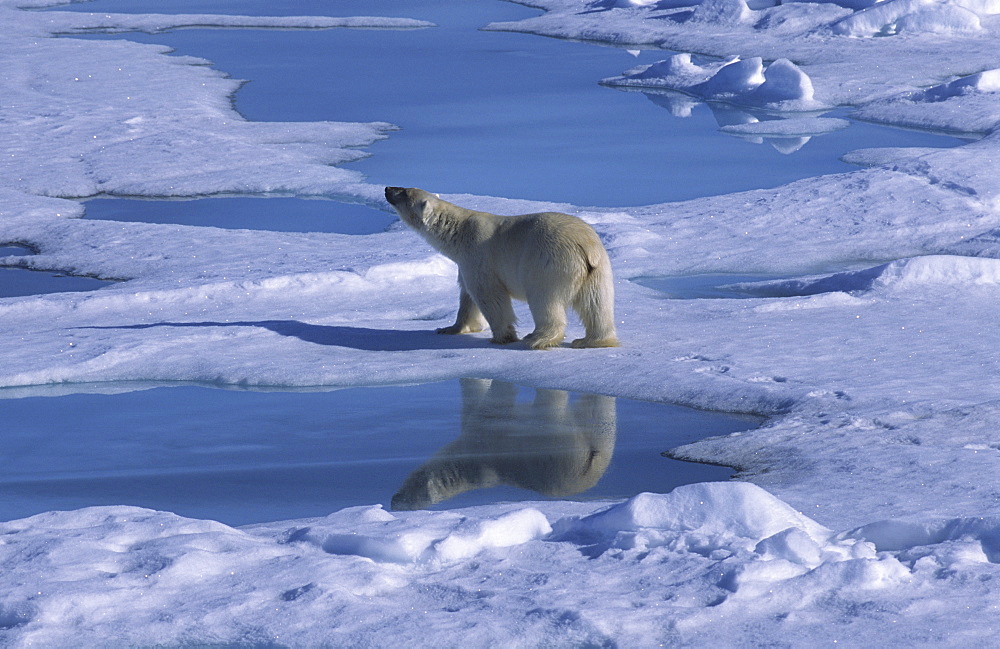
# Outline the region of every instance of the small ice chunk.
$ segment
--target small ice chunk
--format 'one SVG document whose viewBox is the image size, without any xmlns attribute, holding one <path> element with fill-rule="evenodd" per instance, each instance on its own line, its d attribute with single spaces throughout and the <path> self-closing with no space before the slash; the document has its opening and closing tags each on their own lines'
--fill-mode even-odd
<svg viewBox="0 0 1000 649">
<path fill-rule="evenodd" d="M 438 559 L 445 561 L 455 561 L 470 557 L 487 548 L 498 548 L 519 545 L 545 536 L 553 530 L 544 515 L 536 509 L 527 508 L 508 513 L 494 519 L 470 521 L 461 526 L 444 539 L 437 543 L 434 549 Z"/>
<path fill-rule="evenodd" d="M 759 542 L 754 551 L 765 559 L 780 559 L 809 567 L 816 567 L 821 561 L 821 548 L 808 534 L 797 528 L 788 528 Z"/>
<path fill-rule="evenodd" d="M 470 557 L 487 548 L 507 547 L 522 544 L 543 537 L 552 531 L 545 516 L 535 509 L 529 508 L 512 511 L 493 518 L 475 519 L 449 514 L 428 516 L 421 513 L 399 518 L 379 508 L 355 508 L 335 515 L 294 535 L 296 539 L 315 544 L 330 554 L 363 556 L 380 563 L 406 563 L 430 561 L 455 561 Z"/>
<path fill-rule="evenodd" d="M 741 124 L 722 126 L 720 131 L 731 134 L 782 137 L 798 137 L 825 134 L 833 132 L 849 126 L 850 121 L 836 118 L 818 118 L 799 118 L 768 120 Z"/>
</svg>

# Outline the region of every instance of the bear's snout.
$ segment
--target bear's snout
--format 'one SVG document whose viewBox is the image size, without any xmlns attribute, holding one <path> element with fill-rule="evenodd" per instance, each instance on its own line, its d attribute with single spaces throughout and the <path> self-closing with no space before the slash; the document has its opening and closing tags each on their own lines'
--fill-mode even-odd
<svg viewBox="0 0 1000 649">
<path fill-rule="evenodd" d="M 399 187 L 385 187 L 385 198 L 390 204 L 394 205 L 399 201 L 405 198 L 406 191 L 405 188 Z"/>
</svg>

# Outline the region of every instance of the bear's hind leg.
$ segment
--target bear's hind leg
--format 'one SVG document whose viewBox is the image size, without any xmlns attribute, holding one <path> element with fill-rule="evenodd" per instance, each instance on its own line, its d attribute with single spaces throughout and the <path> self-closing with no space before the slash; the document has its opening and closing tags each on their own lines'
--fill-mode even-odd
<svg viewBox="0 0 1000 649">
<path fill-rule="evenodd" d="M 614 291 L 610 273 L 598 268 L 589 275 L 572 302 L 585 328 L 585 337 L 571 341 L 571 347 L 578 348 L 618 347 L 619 343 L 617 338 L 613 311 Z"/>
</svg>

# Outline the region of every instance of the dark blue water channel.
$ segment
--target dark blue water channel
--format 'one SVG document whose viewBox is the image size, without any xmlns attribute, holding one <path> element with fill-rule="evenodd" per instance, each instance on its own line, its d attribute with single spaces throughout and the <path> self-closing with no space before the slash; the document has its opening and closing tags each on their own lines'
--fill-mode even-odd
<svg viewBox="0 0 1000 649">
<path fill-rule="evenodd" d="M 598 395 L 526 388 L 499 381 L 464 379 L 442 383 L 315 392 L 259 392 L 224 390 L 189 385 L 137 390 L 116 394 L 73 394 L 50 398 L 42 388 L 0 391 L 0 519 L 7 520 L 46 511 L 95 505 L 132 504 L 236 524 L 324 515 L 350 505 L 380 503 L 396 509 L 445 508 L 518 500 L 624 498 L 644 491 L 665 492 L 685 483 L 729 479 L 732 469 L 670 460 L 661 453 L 684 442 L 756 427 L 759 419 Z"/>
</svg>

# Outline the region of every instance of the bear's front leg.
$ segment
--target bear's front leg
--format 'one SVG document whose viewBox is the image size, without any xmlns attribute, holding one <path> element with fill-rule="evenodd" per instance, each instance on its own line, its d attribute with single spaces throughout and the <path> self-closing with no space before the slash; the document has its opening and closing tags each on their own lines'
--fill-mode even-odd
<svg viewBox="0 0 1000 649">
<path fill-rule="evenodd" d="M 477 305 L 490 327 L 492 334 L 491 342 L 495 344 L 508 344 L 519 341 L 515 328 L 516 318 L 513 309 L 510 296 L 504 287 L 497 282 L 491 281 L 481 282 L 469 286 L 469 294 Z"/>
<path fill-rule="evenodd" d="M 465 288 L 460 276 L 459 282 L 460 290 L 460 299 L 458 312 L 455 324 L 451 326 L 437 329 L 435 333 L 444 334 L 457 334 L 472 333 L 482 331 L 484 327 L 483 317 L 481 311 Z"/>
</svg>

